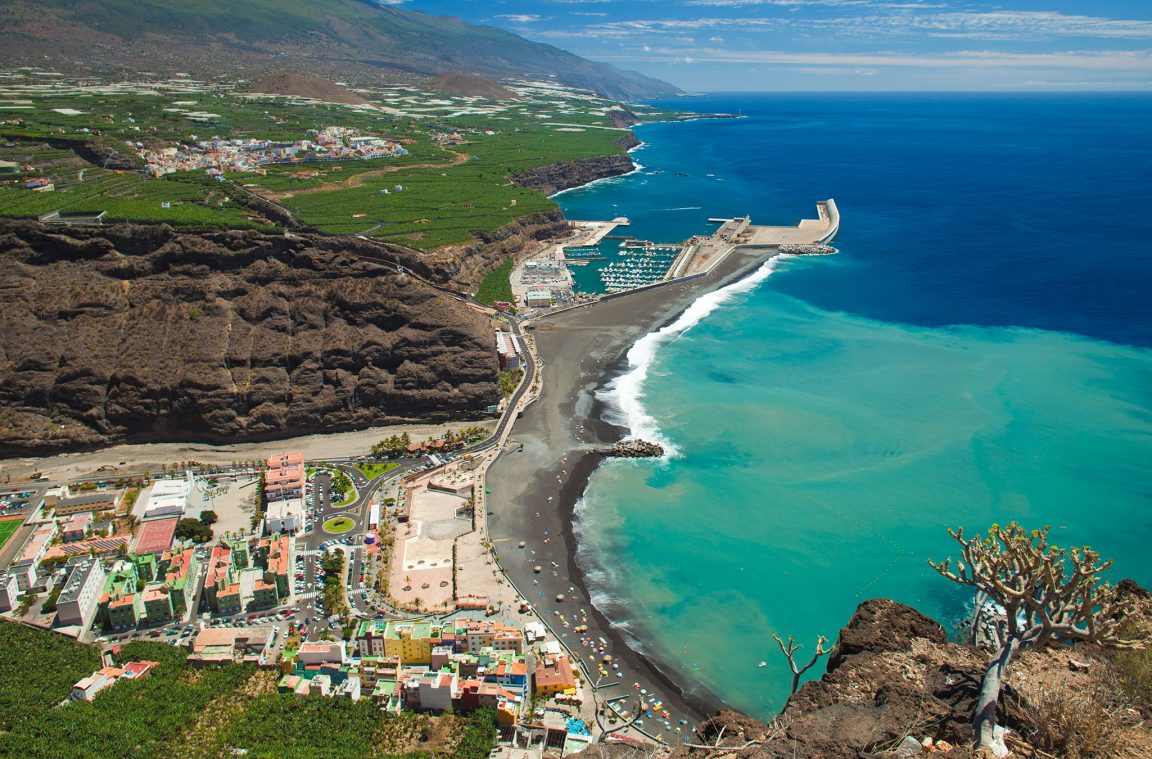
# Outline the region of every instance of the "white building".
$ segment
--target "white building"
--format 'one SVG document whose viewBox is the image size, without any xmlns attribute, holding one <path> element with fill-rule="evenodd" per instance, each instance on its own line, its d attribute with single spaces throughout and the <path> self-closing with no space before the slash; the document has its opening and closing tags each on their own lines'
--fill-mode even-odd
<svg viewBox="0 0 1152 759">
<path fill-rule="evenodd" d="M 153 482 L 144 511 L 144 519 L 149 519 L 167 516 L 182 516 L 187 508 L 192 490 L 192 477 L 190 473 L 187 478 L 179 480 L 169 479 L 157 480 Z"/>
<path fill-rule="evenodd" d="M 67 564 L 68 575 L 57 602 L 57 624 L 62 625 L 78 625 L 85 629 L 92 623 L 106 578 L 106 573 L 100 560 L 93 556 L 81 556 L 70 559 Z"/>
<path fill-rule="evenodd" d="M 453 695 L 458 692 L 458 683 L 457 675 L 453 672 L 424 672 L 419 678 L 419 708 L 437 711 L 445 711 L 451 708 Z"/>
<path fill-rule="evenodd" d="M 4 575 L 0 580 L 0 612 L 4 612 L 9 611 L 19 605 L 19 597 L 21 594 L 16 574 L 10 572 Z"/>
<path fill-rule="evenodd" d="M 48 548 L 58 531 L 57 524 L 52 520 L 37 527 L 22 548 L 21 552 L 10 566 L 9 573 L 16 576 L 20 591 L 27 591 L 40 586 L 44 578 L 40 576 L 39 564 Z"/>
<path fill-rule="evenodd" d="M 268 504 L 264 522 L 265 528 L 265 534 L 271 534 L 279 532 L 286 533 L 296 532 L 301 529 L 304 506 L 302 499 L 293 499 L 270 502 Z"/>
</svg>

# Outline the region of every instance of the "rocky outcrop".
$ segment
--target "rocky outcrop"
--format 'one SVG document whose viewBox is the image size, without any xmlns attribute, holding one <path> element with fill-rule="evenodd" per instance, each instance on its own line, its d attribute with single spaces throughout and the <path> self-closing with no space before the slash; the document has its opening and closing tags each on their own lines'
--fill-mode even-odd
<svg viewBox="0 0 1152 759">
<path fill-rule="evenodd" d="M 629 156 L 619 154 L 586 158 L 558 163 L 532 169 L 516 171 L 511 174 L 511 181 L 519 186 L 539 191 L 547 195 L 586 184 L 596 180 L 622 175 L 633 171 L 635 167 Z"/>
<path fill-rule="evenodd" d="M 750 759 L 780 759 L 791 758 L 860 759 L 867 756 L 900 756 L 898 749 L 909 735 L 918 743 L 926 737 L 945 741 L 944 746 L 965 746 L 971 739 L 970 720 L 985 660 L 984 655 L 972 648 L 948 643 L 942 626 L 914 609 L 883 598 L 863 602 L 841 633 L 823 678 L 804 684 L 773 723 L 767 724 L 725 709 L 699 727 L 693 743 L 712 746 L 718 739 L 728 752 L 678 747 L 666 756 L 681 758 L 721 755 Z M 971 756 L 967 749 L 954 749 L 948 756 Z"/>
<path fill-rule="evenodd" d="M 401 251 L 356 239 L 236 232 L 192 235 L 157 226 L 58 228 L 24 222 L 0 224 L 0 452 L 5 455 L 89 447 L 122 441 L 177 440 L 231 441 L 261 439 L 415 419 L 434 420 L 474 417 L 500 398 L 497 365 L 486 320 L 461 303 L 386 263 L 390 255 L 417 275 L 427 269 Z"/>
</svg>

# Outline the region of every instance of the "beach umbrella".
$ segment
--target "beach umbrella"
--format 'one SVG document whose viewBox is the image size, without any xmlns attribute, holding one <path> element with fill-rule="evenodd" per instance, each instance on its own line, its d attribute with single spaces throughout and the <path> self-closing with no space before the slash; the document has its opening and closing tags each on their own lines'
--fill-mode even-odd
<svg viewBox="0 0 1152 759">
<path fill-rule="evenodd" d="M 611 654 L 605 654 L 601 659 L 605 662 L 611 662 L 613 658 Z"/>
<path fill-rule="evenodd" d="M 563 602 L 565 599 L 565 595 L 561 593 L 555 596 L 555 600 L 558 602 Z"/>
<path fill-rule="evenodd" d="M 532 568 L 535 573 L 539 573 L 542 571 L 542 567 L 540 565 L 536 565 Z"/>
<path fill-rule="evenodd" d="M 523 541 L 519 541 L 518 546 L 520 548 L 525 548 L 526 546 L 526 541 L 521 540 Z"/>
</svg>

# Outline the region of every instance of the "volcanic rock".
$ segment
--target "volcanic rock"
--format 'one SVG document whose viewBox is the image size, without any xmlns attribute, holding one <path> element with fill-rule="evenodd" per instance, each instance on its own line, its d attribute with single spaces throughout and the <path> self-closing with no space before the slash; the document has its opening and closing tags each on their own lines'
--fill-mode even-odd
<svg viewBox="0 0 1152 759">
<path fill-rule="evenodd" d="M 387 250 L 368 241 L 248 232 L 182 234 L 163 226 L 59 228 L 25 222 L 0 224 L 0 453 L 9 455 L 91 447 L 125 441 L 229 441 L 265 439 L 411 420 L 443 420 L 476 417 L 499 399 L 498 368 L 486 320 L 458 301 L 385 263 Z"/>
</svg>

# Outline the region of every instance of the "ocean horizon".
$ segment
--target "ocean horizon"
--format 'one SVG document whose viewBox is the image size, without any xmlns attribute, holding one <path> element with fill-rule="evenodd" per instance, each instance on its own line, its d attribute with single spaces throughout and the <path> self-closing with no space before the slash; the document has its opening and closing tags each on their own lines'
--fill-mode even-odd
<svg viewBox="0 0 1152 759">
<path fill-rule="evenodd" d="M 597 606 L 626 630 L 689 691 L 701 684 L 741 711 L 770 718 L 787 697 L 791 675 L 769 634 L 796 635 L 810 652 L 819 633 L 833 639 L 861 600 L 883 596 L 910 604 L 953 628 L 971 600 L 925 563 L 956 553 L 945 528 L 962 526 L 971 533 L 1015 518 L 1030 528 L 1050 524 L 1058 545 L 1091 545 L 1116 563 L 1110 578 L 1152 582 L 1143 552 L 1152 531 L 1146 515 L 1152 487 L 1152 326 L 1145 303 L 1152 281 L 1148 244 L 1152 137 L 1141 126 L 1152 111 L 1148 95 L 894 94 L 711 95 L 659 102 L 666 107 L 741 114 L 742 118 L 638 126 L 637 172 L 557 196 L 569 219 L 630 217 L 629 235 L 669 243 L 709 231 L 707 218 L 751 214 L 754 223 L 788 224 L 813 215 L 815 201 L 834 196 L 843 216 L 836 257 L 775 259 L 741 282 L 702 297 L 672 323 L 640 340 L 628 353 L 626 368 L 599 389 L 609 421 L 666 444 L 672 454 L 660 461 L 610 461 L 596 470 L 577 509 L 578 558 Z"/>
</svg>

